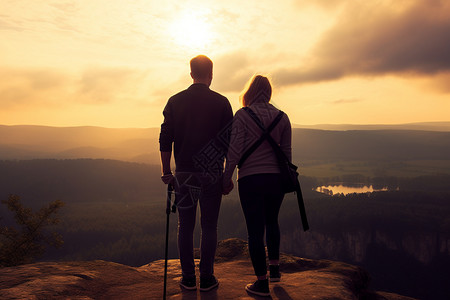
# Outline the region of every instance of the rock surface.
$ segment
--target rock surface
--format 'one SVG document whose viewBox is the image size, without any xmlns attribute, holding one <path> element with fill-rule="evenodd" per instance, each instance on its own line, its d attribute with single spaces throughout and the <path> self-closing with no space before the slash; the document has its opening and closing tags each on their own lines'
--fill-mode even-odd
<svg viewBox="0 0 450 300">
<path fill-rule="evenodd" d="M 164 260 L 159 260 L 143 266 L 135 268 L 115 263 L 102 261 L 58 262 L 45 262 L 1 269 L 0 276 L 0 299 L 163 299 Z M 282 281 L 270 285 L 272 299 L 370 299 L 407 300 L 411 298 L 389 293 L 368 291 L 369 276 L 362 268 L 343 263 L 325 260 L 311 260 L 283 254 L 281 260 Z M 215 273 L 220 282 L 219 288 L 206 292 L 184 290 L 179 287 L 180 271 L 179 260 L 173 259 L 168 261 L 167 290 L 167 299 L 269 299 L 261 297 L 255 297 L 247 293 L 244 288 L 247 283 L 252 283 L 255 279 L 248 255 L 246 242 L 236 239 L 229 239 L 219 243 Z"/>
</svg>

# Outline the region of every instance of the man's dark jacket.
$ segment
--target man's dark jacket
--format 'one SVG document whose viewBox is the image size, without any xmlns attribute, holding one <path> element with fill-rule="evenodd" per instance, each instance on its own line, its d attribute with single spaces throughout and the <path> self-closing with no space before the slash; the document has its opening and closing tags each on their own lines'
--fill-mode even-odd
<svg viewBox="0 0 450 300">
<path fill-rule="evenodd" d="M 229 140 L 229 131 L 233 116 L 232 108 L 227 98 L 211 90 L 206 84 L 195 83 L 185 90 L 171 97 L 168 101 L 163 111 L 164 121 L 161 126 L 160 139 L 160 151 L 164 152 L 168 152 L 172 151 L 172 142 L 176 167 L 176 171 L 181 172 L 205 172 L 205 167 L 215 165 L 223 164 L 223 159 L 226 154 Z"/>
</svg>

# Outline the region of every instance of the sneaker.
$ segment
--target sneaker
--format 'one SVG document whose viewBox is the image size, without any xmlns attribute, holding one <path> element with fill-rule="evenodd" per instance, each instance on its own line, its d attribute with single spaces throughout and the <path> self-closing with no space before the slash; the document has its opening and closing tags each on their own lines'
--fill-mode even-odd
<svg viewBox="0 0 450 300">
<path fill-rule="evenodd" d="M 279 271 L 279 265 L 269 265 L 270 278 L 270 282 L 279 282 L 281 278 L 281 273 Z"/>
<path fill-rule="evenodd" d="M 208 278 L 200 278 L 200 291 L 206 292 L 211 290 L 218 286 L 219 284 L 218 280 L 212 275 Z"/>
<path fill-rule="evenodd" d="M 191 278 L 188 278 L 183 276 L 179 283 L 181 287 L 182 287 L 187 290 L 196 290 L 196 279 L 195 277 Z"/>
<path fill-rule="evenodd" d="M 247 292 L 257 295 L 262 296 L 270 296 L 269 284 L 268 279 L 264 279 L 266 280 L 258 280 L 254 283 L 252 284 L 248 284 L 245 288 Z"/>
</svg>

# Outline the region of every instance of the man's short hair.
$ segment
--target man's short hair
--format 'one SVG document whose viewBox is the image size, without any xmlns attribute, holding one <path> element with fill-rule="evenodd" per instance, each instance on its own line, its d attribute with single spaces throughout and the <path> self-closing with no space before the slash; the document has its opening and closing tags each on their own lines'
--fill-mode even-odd
<svg viewBox="0 0 450 300">
<path fill-rule="evenodd" d="M 213 65 L 212 61 L 207 56 L 203 55 L 198 55 L 190 60 L 190 65 L 192 77 L 198 79 L 208 78 L 212 73 Z"/>
</svg>

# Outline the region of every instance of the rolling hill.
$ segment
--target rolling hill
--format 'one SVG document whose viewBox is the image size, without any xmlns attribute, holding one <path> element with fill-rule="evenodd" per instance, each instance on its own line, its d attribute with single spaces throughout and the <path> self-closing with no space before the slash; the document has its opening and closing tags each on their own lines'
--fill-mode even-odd
<svg viewBox="0 0 450 300">
<path fill-rule="evenodd" d="M 93 127 L 66 127 L 26 126 L 0 126 L 0 160 L 51 159 L 101 158 L 152 164 L 159 164 L 159 146 L 158 142 L 159 128 L 129 128 L 125 129 Z M 444 131 L 406 130 L 349 130 L 345 131 L 293 128 L 293 148 L 294 162 L 313 160 L 386 160 L 450 159 L 450 132 Z"/>
</svg>

